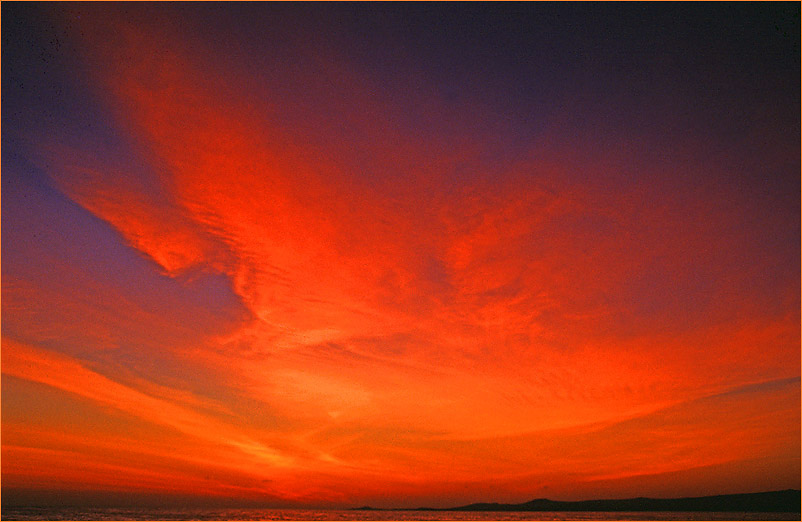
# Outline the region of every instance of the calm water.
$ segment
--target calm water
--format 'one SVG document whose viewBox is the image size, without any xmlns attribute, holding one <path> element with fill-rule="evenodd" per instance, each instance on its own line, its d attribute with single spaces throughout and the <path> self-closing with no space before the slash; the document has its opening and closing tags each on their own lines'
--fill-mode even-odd
<svg viewBox="0 0 802 522">
<path fill-rule="evenodd" d="M 306 510 L 224 509 L 115 509 L 35 508 L 4 508 L 0 514 L 3 520 L 235 520 L 293 520 L 362 521 L 366 520 L 383 521 L 397 520 L 406 521 L 431 521 L 544 520 L 731 520 L 800 520 L 800 513 L 688 512 L 527 512 L 389 511 Z"/>
</svg>

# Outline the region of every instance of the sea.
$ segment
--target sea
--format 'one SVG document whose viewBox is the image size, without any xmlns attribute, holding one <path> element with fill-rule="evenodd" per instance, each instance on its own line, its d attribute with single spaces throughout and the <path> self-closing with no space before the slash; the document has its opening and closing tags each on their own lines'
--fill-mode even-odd
<svg viewBox="0 0 802 522">
<path fill-rule="evenodd" d="M 748 512 L 593 512 L 455 511 L 395 510 L 391 511 L 367 510 L 237 509 L 119 509 L 99 508 L 87 509 L 65 508 L 36 508 L 10 507 L 0 511 L 1 520 L 77 520 L 116 521 L 131 520 L 154 521 L 214 520 L 251 521 L 261 520 L 306 521 L 516 521 L 529 520 L 538 521 L 571 520 L 607 521 L 622 520 L 660 520 L 673 521 L 677 520 L 696 521 L 800 520 L 800 513 Z"/>
</svg>

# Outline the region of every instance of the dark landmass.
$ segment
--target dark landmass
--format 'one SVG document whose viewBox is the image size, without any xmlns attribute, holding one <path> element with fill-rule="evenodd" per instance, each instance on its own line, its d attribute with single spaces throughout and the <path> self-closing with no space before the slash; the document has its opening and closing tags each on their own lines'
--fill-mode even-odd
<svg viewBox="0 0 802 522">
<path fill-rule="evenodd" d="M 656 511 L 695 512 L 703 511 L 718 512 L 774 512 L 799 513 L 802 497 L 800 490 L 784 490 L 770 492 L 667 499 L 642 498 L 576 501 L 554 501 L 547 499 L 537 499 L 520 504 L 478 503 L 450 508 L 418 508 L 414 510 L 437 511 L 599 511 L 603 512 Z M 354 509 L 363 510 L 381 510 L 366 506 Z M 400 509 L 391 509 L 387 511 L 396 511 Z"/>
</svg>

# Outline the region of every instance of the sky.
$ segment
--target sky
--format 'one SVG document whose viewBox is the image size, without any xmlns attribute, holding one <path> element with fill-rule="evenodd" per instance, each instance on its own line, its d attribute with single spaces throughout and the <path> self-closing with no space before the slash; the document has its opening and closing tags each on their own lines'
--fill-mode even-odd
<svg viewBox="0 0 802 522">
<path fill-rule="evenodd" d="M 696 496 L 800 488 L 800 7 L 798 3 L 629 4 L 517 3 L 485 4 L 2 3 L 2 502 L 7 505 L 254 505 L 278 507 L 444 507 L 483 501 Z"/>
</svg>

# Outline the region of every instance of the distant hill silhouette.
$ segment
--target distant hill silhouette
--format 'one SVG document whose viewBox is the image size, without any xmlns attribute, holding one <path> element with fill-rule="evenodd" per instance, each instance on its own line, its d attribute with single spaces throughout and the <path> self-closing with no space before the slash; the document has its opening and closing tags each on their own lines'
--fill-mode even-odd
<svg viewBox="0 0 802 522">
<path fill-rule="evenodd" d="M 419 508 L 417 510 L 438 511 L 592 511 L 613 512 L 636 511 L 661 511 L 694 512 L 704 511 L 719 512 L 776 512 L 799 513 L 802 497 L 800 490 L 785 490 L 771 492 L 668 499 L 642 498 L 575 501 L 554 501 L 547 499 L 536 499 L 521 504 L 477 503 L 451 508 Z M 376 509 L 366 506 L 358 509 Z"/>
</svg>

